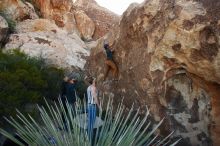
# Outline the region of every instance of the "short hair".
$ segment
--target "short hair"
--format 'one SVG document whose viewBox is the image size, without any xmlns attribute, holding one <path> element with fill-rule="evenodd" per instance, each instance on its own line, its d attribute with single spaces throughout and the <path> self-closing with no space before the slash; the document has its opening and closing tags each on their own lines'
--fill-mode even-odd
<svg viewBox="0 0 220 146">
<path fill-rule="evenodd" d="M 74 78 L 76 77 L 71 76 L 73 77 L 69 77 L 68 82 L 72 80 L 74 81 L 78 81 Z"/>
<path fill-rule="evenodd" d="M 94 78 L 93 77 L 89 77 L 88 80 L 89 84 L 93 84 Z"/>
<path fill-rule="evenodd" d="M 104 48 L 107 49 L 109 48 L 109 44 L 104 44 Z"/>
</svg>

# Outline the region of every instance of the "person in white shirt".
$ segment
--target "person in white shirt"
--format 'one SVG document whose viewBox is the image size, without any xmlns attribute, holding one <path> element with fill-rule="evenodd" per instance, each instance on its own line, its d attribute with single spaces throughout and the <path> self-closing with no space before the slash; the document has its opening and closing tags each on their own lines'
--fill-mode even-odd
<svg viewBox="0 0 220 146">
<path fill-rule="evenodd" d="M 96 86 L 96 79 L 94 78 L 90 78 L 89 81 L 90 85 L 87 89 L 88 105 L 88 133 L 89 139 L 92 143 L 93 133 L 93 128 L 95 123 L 96 117 L 96 107 L 99 107 L 98 94 Z"/>
</svg>

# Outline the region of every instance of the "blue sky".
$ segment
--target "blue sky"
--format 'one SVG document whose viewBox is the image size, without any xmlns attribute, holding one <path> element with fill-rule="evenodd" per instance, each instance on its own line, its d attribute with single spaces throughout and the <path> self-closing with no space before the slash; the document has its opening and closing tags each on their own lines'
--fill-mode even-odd
<svg viewBox="0 0 220 146">
<path fill-rule="evenodd" d="M 128 7 L 131 3 L 135 2 L 140 3 L 144 1 L 145 0 L 96 0 L 98 3 L 100 5 L 107 8 L 108 9 L 116 13 L 117 14 L 121 15 Z"/>
</svg>

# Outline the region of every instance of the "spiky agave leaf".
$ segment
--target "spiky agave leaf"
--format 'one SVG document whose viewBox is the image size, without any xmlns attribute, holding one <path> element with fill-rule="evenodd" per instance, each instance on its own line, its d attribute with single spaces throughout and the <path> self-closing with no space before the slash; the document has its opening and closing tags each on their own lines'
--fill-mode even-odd
<svg viewBox="0 0 220 146">
<path fill-rule="evenodd" d="M 41 146 L 88 146 L 92 145 L 99 146 L 140 146 L 161 145 L 166 144 L 171 134 L 166 137 L 158 142 L 157 135 L 155 136 L 154 134 L 163 121 L 162 119 L 151 131 L 150 128 L 150 123 L 146 124 L 149 113 L 148 108 L 144 118 L 140 118 L 138 115 L 139 111 L 140 110 L 134 111 L 133 105 L 128 114 L 124 115 L 125 111 L 125 108 L 122 102 L 118 105 L 116 112 L 113 112 L 113 101 L 110 97 L 105 108 L 102 107 L 102 103 L 98 118 L 102 117 L 103 108 L 106 112 L 103 121 L 103 125 L 97 128 L 94 134 L 93 142 L 91 144 L 88 137 L 86 128 L 87 126 L 86 122 L 82 122 L 81 118 L 82 119 L 86 120 L 87 118 L 86 114 L 81 114 L 86 111 L 86 104 L 79 101 L 73 106 L 66 101 L 65 106 L 59 98 L 59 103 L 55 103 L 51 106 L 46 100 L 46 109 L 42 106 L 37 106 L 40 113 L 41 120 L 41 124 L 40 124 L 30 116 L 26 117 L 18 111 L 17 118 L 18 116 L 18 120 L 16 120 L 12 117 L 9 119 L 5 119 L 17 130 L 17 135 L 27 143 L 32 146 L 36 145 Z M 24 146 L 19 141 L 14 138 L 11 134 L 4 130 L 0 128 L 0 132 L 2 134 L 16 143 L 21 146 Z M 82 116 L 79 118 L 75 118 L 80 115 Z M 174 142 L 173 145 L 174 145 L 178 142 Z"/>
</svg>

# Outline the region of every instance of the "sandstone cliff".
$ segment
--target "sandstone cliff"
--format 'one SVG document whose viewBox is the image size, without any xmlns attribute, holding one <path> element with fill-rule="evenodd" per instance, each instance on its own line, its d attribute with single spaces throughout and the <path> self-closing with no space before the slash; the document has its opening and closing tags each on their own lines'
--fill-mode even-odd
<svg viewBox="0 0 220 146">
<path fill-rule="evenodd" d="M 22 0 L 1 0 L 0 3 L 0 12 L 4 13 L 9 19 L 16 21 L 22 21 L 28 19 L 34 19 L 38 18 L 38 16 L 35 11 L 33 5 L 29 4 L 31 3 L 20 1 Z"/>
<path fill-rule="evenodd" d="M 21 22 L 16 26 L 16 30 L 17 34 L 11 34 L 8 42 L 6 45 L 4 50 L 14 49 L 18 49 L 32 56 L 40 57 L 46 60 L 49 64 L 68 69 L 83 69 L 86 62 L 86 58 L 89 54 L 89 50 L 85 44 L 80 38 L 77 34 L 69 34 L 65 31 L 56 26 L 55 22 L 45 19 L 37 19 L 33 20 L 28 20 Z"/>
<path fill-rule="evenodd" d="M 31 0 L 32 4 L 26 1 L 29 0 L 4 0 L 0 2 L 0 12 L 4 12 L 9 18 L 18 22 L 28 19 L 36 19 L 39 17 L 38 14 L 43 18 L 53 20 L 55 21 L 56 25 L 70 33 L 74 32 L 79 34 L 82 38 L 86 40 L 97 39 L 101 37 L 109 31 L 113 26 L 119 22 L 119 16 L 98 5 L 94 0 L 87 1 L 83 0 L 78 0 L 74 4 L 72 0 Z"/>
<path fill-rule="evenodd" d="M 93 21 L 86 15 L 84 11 L 80 10 L 78 10 L 74 12 L 76 21 L 76 25 L 78 29 L 81 34 L 80 34 L 82 37 L 82 39 L 87 41 L 92 39 L 92 37 L 94 34 L 95 29 L 95 25 Z"/>
<path fill-rule="evenodd" d="M 60 67 L 67 68 L 74 68 L 83 69 L 86 61 L 86 58 L 89 54 L 91 45 L 95 44 L 95 42 L 86 44 L 84 41 L 92 40 L 96 29 L 99 28 L 92 18 L 88 16 L 84 10 L 78 8 L 75 3 L 74 5 L 72 0 L 34 0 L 29 3 L 28 0 L 4 0 L 0 2 L 0 14 L 4 14 L 5 17 L 7 17 L 7 21 L 12 21 L 16 23 L 12 26 L 14 30 L 13 34 L 11 34 L 7 43 L 5 46 L 5 50 L 14 49 L 19 49 L 32 56 L 36 56 L 41 57 L 45 59 L 51 64 L 56 65 Z M 4 42 L 7 35 L 6 31 L 8 31 L 8 25 L 6 21 L 1 16 L 0 23 L 0 43 Z M 101 25 L 104 27 L 109 24 L 114 20 L 110 17 L 111 13 L 103 8 L 101 10 L 96 8 L 100 8 L 96 3 L 95 5 L 91 5 L 90 10 L 93 6 L 96 11 L 97 15 L 96 19 L 99 19 L 99 13 L 105 12 L 104 13 L 109 16 L 108 23 Z M 109 26 L 108 29 L 100 30 L 100 33 L 105 34 L 110 28 Z M 96 35 L 97 38 L 101 36 Z M 93 3 L 91 0 L 89 3 Z"/>
<path fill-rule="evenodd" d="M 107 9 L 100 6 L 99 6 L 95 0 L 76 0 L 76 2 L 74 4 L 76 8 L 76 9 L 80 9 L 84 11 L 85 11 L 86 14 L 94 21 L 95 25 L 95 31 L 93 37 L 95 39 L 97 39 L 103 36 L 117 24 L 118 24 L 120 17 L 114 13 L 108 10 Z"/>
<path fill-rule="evenodd" d="M 220 52 L 220 1 L 216 0 L 207 1 L 203 0 L 198 1 L 194 0 L 169 0 L 165 1 L 159 0 L 146 0 L 142 5 L 132 4 L 124 14 L 121 19 L 120 24 L 117 28 L 106 36 L 115 49 L 115 60 L 119 68 L 119 81 L 111 81 L 112 76 L 109 74 L 109 81 L 103 85 L 102 80 L 105 66 L 104 65 L 105 55 L 103 51 L 103 40 L 100 40 L 98 46 L 92 50 L 91 56 L 87 62 L 87 72 L 92 75 L 98 78 L 100 90 L 114 97 L 116 101 L 120 101 L 123 96 L 128 109 L 134 101 L 135 106 L 143 107 L 141 113 L 145 112 L 144 108 L 146 104 L 150 109 L 154 120 L 158 121 L 165 117 L 166 121 L 162 127 L 161 133 L 166 133 L 171 130 L 175 130 L 175 135 L 183 138 L 182 145 L 210 145 L 213 143 L 215 146 L 220 145 L 219 137 L 220 130 L 219 126 L 220 120 L 220 102 L 219 98 L 220 94 Z"/>
<path fill-rule="evenodd" d="M 63 28 L 69 32 L 74 31 L 79 30 L 81 37 L 85 39 L 86 40 L 97 39 L 99 38 L 108 32 L 113 26 L 115 24 L 119 22 L 119 16 L 111 12 L 106 9 L 101 7 L 93 0 L 88 1 L 84 0 L 78 0 L 74 4 L 72 0 L 32 0 L 33 4 L 38 8 L 43 18 L 50 19 L 54 20 L 57 25 L 62 28 Z"/>
</svg>

